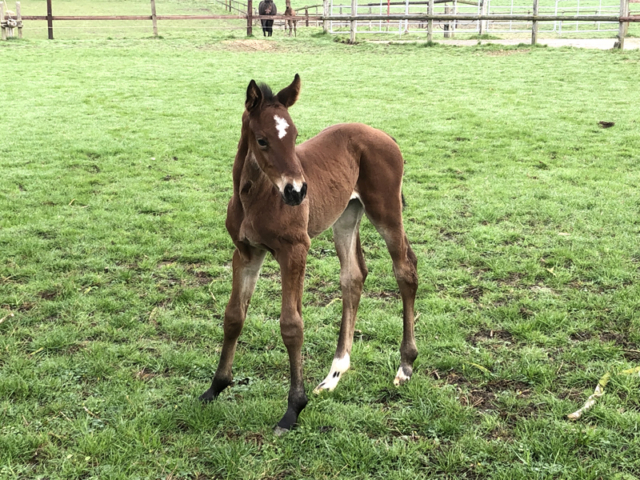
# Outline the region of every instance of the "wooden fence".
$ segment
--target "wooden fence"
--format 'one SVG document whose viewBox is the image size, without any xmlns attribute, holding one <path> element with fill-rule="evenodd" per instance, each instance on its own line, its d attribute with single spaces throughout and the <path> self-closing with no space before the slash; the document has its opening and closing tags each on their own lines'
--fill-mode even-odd
<svg viewBox="0 0 640 480">
<path fill-rule="evenodd" d="M 640 22 L 640 15 L 630 15 L 629 6 L 630 0 L 620 0 L 620 14 L 615 16 L 607 15 L 538 15 L 538 0 L 533 0 L 533 15 L 515 15 L 487 14 L 481 7 L 481 14 L 434 14 L 434 5 L 448 0 L 431 0 L 417 2 L 428 5 L 427 14 L 357 15 L 358 1 L 351 0 L 351 9 L 356 15 L 329 15 L 329 0 L 324 0 L 323 5 L 311 5 L 297 10 L 306 12 L 304 16 L 297 15 L 298 22 L 304 19 L 305 25 L 309 26 L 309 21 L 322 22 L 324 31 L 328 33 L 328 23 L 334 21 L 350 23 L 350 43 L 356 43 L 358 21 L 387 20 L 405 20 L 427 22 L 427 41 L 433 41 L 433 21 L 487 21 L 496 20 L 532 22 L 531 35 L 531 43 L 536 45 L 539 22 L 569 21 L 574 22 L 619 22 L 617 48 L 624 48 L 624 41 L 630 22 Z M 60 20 L 66 21 L 81 20 L 112 20 L 116 21 L 139 20 L 148 20 L 152 21 L 153 35 L 158 36 L 158 20 L 246 20 L 247 35 L 251 37 L 253 22 L 261 19 L 278 20 L 283 21 L 290 18 L 282 15 L 262 16 L 255 14 L 253 0 L 247 0 L 247 4 L 237 0 L 214 0 L 230 12 L 239 12 L 235 15 L 157 15 L 155 0 L 150 0 L 150 15 L 53 16 L 52 0 L 47 0 L 47 16 L 20 16 L 20 2 L 17 2 L 17 20 L 22 28 L 23 20 L 46 20 L 48 25 L 48 38 L 53 39 L 53 22 Z M 0 20 L 2 20 L 2 39 L 6 38 L 5 26 L 7 23 L 2 8 L 3 4 L 0 0 Z M 309 16 L 309 10 L 315 7 L 316 11 L 322 6 L 322 15 Z"/>
</svg>

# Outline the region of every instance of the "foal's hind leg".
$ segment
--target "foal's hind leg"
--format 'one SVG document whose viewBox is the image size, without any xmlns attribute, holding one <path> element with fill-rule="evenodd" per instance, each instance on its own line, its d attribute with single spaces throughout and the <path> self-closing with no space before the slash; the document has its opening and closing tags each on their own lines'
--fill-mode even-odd
<svg viewBox="0 0 640 480">
<path fill-rule="evenodd" d="M 333 227 L 335 245 L 341 266 L 340 280 L 343 306 L 342 320 L 337 349 L 329 373 L 313 392 L 318 393 L 324 390 L 333 390 L 337 385 L 341 376 L 350 367 L 350 355 L 352 346 L 356 316 L 361 296 L 363 285 L 367 275 L 367 270 L 362 252 L 359 235 L 359 224 L 364 210 L 360 200 L 353 199 Z"/>
<path fill-rule="evenodd" d="M 403 303 L 403 337 L 401 345 L 401 364 L 393 383 L 397 386 L 409 380 L 412 374 L 414 362 L 418 354 L 414 334 L 414 311 L 415 299 L 418 286 L 417 265 L 417 259 L 410 246 L 403 227 L 402 218 L 402 203 L 399 191 L 396 199 L 395 195 L 385 199 L 375 198 L 368 201 L 366 194 L 362 194 L 367 216 L 384 239 L 393 262 L 393 271 L 398 284 Z"/>
<path fill-rule="evenodd" d="M 199 399 L 207 403 L 215 398 L 233 381 L 232 366 L 238 338 L 242 330 L 250 300 L 253 293 L 266 252 L 252 247 L 243 247 L 241 251 L 236 249 L 233 256 L 233 275 L 231 296 L 225 311 L 224 322 L 224 337 L 222 350 L 218 367 L 211 386 Z"/>
</svg>

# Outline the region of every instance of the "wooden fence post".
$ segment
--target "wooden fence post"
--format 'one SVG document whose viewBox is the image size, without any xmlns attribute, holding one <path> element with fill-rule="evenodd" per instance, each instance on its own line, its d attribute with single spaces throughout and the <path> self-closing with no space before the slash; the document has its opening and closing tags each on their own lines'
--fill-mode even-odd
<svg viewBox="0 0 640 480">
<path fill-rule="evenodd" d="M 308 9 L 305 9 L 305 26 L 308 27 L 309 25 L 309 16 Z"/>
<path fill-rule="evenodd" d="M 18 38 L 22 40 L 22 26 L 23 28 L 22 21 L 21 10 L 21 6 L 20 1 L 16 2 L 16 11 L 18 26 Z"/>
<path fill-rule="evenodd" d="M 618 41 L 615 44 L 613 48 L 624 49 L 624 40 L 627 33 L 628 27 L 628 22 L 623 22 L 621 21 L 619 25 Z M 620 17 L 624 17 L 628 16 L 629 9 L 629 5 L 628 0 L 620 0 Z"/>
<path fill-rule="evenodd" d="M 532 25 L 532 37 L 531 42 L 532 46 L 537 44 L 538 29 L 538 22 L 537 20 L 533 20 Z M 534 0 L 533 7 L 533 15 L 536 16 L 538 15 L 539 7 L 539 0 Z"/>
<path fill-rule="evenodd" d="M 5 20 L 4 5 L 4 1 L 0 1 L 0 23 L 4 22 Z M 7 40 L 7 36 L 6 29 L 3 25 L 0 29 L 1 30 L 1 34 L 0 38 L 4 41 L 5 40 Z"/>
<path fill-rule="evenodd" d="M 54 39 L 53 32 L 53 25 L 52 4 L 52 0 L 47 0 L 47 11 L 48 33 L 48 39 L 52 40 Z"/>
<path fill-rule="evenodd" d="M 329 0 L 323 0 L 323 17 L 325 17 L 329 16 Z M 327 20 L 323 19 L 323 31 L 324 33 L 328 33 L 329 27 L 329 23 Z"/>
<path fill-rule="evenodd" d="M 443 27 L 444 31 L 444 38 L 448 38 L 451 36 L 450 31 L 450 26 L 451 24 L 449 20 L 447 20 Z M 447 4 L 445 4 L 444 11 L 445 15 L 449 15 L 451 13 L 450 8 Z"/>
<path fill-rule="evenodd" d="M 155 0 L 151 0 L 151 15 L 152 19 L 153 33 L 154 37 L 158 37 L 157 20 L 156 7 Z"/>
<path fill-rule="evenodd" d="M 488 20 L 480 20 L 479 23 L 479 32 L 482 36 L 482 34 L 487 34 L 488 32 Z M 488 15 L 489 9 L 489 0 L 482 0 L 481 5 L 481 15 Z"/>
<path fill-rule="evenodd" d="M 451 37 L 453 38 L 455 34 L 455 31 L 457 27 L 457 22 L 455 19 L 452 23 L 451 32 Z M 458 7 L 457 0 L 454 0 L 453 3 L 453 14 L 456 15 L 457 15 L 458 11 Z"/>
<path fill-rule="evenodd" d="M 427 41 L 432 43 L 433 39 L 433 20 L 430 18 L 428 21 Z M 429 0 L 428 7 L 428 15 L 433 15 L 434 7 L 434 0 Z"/>
<path fill-rule="evenodd" d="M 252 36 L 252 15 L 253 13 L 252 0 L 247 0 L 247 36 Z"/>
<path fill-rule="evenodd" d="M 354 19 L 351 21 L 350 36 L 350 42 L 351 44 L 355 44 L 356 40 L 357 22 L 358 21 Z M 351 15 L 355 18 L 357 15 L 357 0 L 352 0 L 351 3 Z"/>
</svg>

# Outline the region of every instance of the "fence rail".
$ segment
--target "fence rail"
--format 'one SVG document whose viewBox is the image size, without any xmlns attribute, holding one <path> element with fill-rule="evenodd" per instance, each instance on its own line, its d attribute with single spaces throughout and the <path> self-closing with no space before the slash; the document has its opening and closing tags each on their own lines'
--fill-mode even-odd
<svg viewBox="0 0 640 480">
<path fill-rule="evenodd" d="M 610 14 L 604 15 L 558 15 L 558 11 L 554 15 L 538 14 L 538 0 L 533 0 L 533 14 L 506 14 L 488 13 L 486 0 L 480 0 L 476 3 L 471 0 L 434 0 L 411 2 L 387 2 L 387 8 L 391 5 L 404 5 L 406 9 L 404 14 L 391 14 L 388 9 L 386 14 L 357 14 L 358 7 L 372 7 L 380 4 L 357 5 L 357 0 L 352 0 L 351 5 L 339 6 L 341 12 L 343 7 L 351 10 L 351 15 L 332 15 L 328 0 L 321 5 L 312 5 L 298 8 L 298 12 L 304 10 L 304 15 L 294 16 L 299 21 L 304 20 L 308 27 L 309 21 L 322 22 L 324 32 L 328 32 L 330 21 L 349 25 L 350 41 L 355 44 L 358 21 L 398 22 L 407 26 L 409 22 L 427 22 L 427 40 L 432 41 L 434 22 L 454 22 L 444 24 L 445 36 L 449 26 L 454 26 L 460 22 L 478 22 L 480 34 L 482 31 L 482 24 L 490 21 L 531 22 L 532 44 L 537 42 L 539 22 L 610 22 L 619 23 L 617 48 L 623 48 L 629 22 L 640 22 L 640 15 L 631 15 L 629 9 L 630 0 L 620 0 L 620 8 L 617 15 Z M 228 11 L 236 10 L 240 14 L 210 15 L 156 15 L 155 0 L 150 0 L 151 15 L 111 15 L 61 16 L 52 14 L 52 0 L 47 0 L 47 15 L 32 15 L 20 16 L 20 3 L 17 2 L 18 21 L 27 20 L 32 21 L 47 20 L 49 38 L 53 40 L 53 21 L 107 21 L 152 20 L 154 36 L 158 35 L 157 20 L 246 20 L 247 36 L 252 35 L 252 26 L 254 21 L 263 19 L 284 21 L 292 17 L 281 15 L 257 15 L 253 8 L 253 0 L 247 0 L 247 4 L 237 0 L 214 0 Z M 458 13 L 455 7 L 456 3 L 471 4 L 478 7 L 478 13 Z M 449 2 L 454 4 L 453 14 L 445 5 L 445 13 L 434 13 L 434 5 Z M 428 5 L 428 13 L 409 13 L 409 4 L 414 5 Z M 0 20 L 2 20 L 2 39 L 6 38 L 5 25 L 7 25 L 2 8 L 3 2 L 0 1 Z M 323 14 L 310 16 L 307 10 L 323 8 Z"/>
</svg>

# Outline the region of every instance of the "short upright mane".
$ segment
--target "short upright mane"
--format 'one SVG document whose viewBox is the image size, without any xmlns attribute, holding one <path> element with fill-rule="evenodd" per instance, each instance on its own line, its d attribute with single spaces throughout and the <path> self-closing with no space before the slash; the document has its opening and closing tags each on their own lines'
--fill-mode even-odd
<svg viewBox="0 0 640 480">
<path fill-rule="evenodd" d="M 263 101 L 269 102 L 273 102 L 277 100 L 276 96 L 273 93 L 271 89 L 267 84 L 263 83 L 259 83 L 258 86 L 261 92 L 263 97 Z"/>
</svg>

